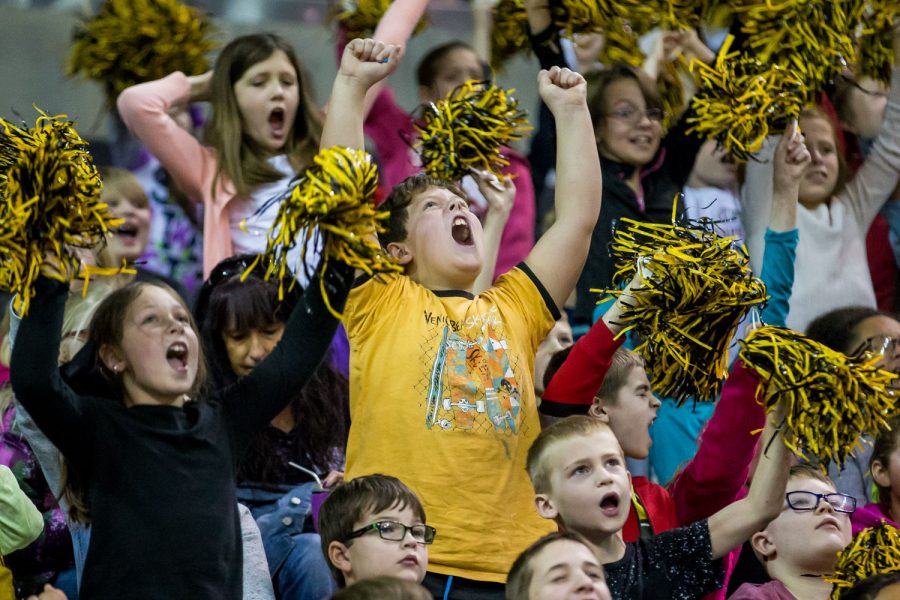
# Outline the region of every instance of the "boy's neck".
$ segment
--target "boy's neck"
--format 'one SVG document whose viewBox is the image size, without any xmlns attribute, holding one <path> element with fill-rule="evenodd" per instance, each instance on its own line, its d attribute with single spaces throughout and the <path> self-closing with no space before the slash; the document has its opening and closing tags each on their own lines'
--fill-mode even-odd
<svg viewBox="0 0 900 600">
<path fill-rule="evenodd" d="M 804 600 L 825 600 L 830 597 L 833 586 L 824 579 L 825 574 L 786 574 L 777 578 L 796 598 Z"/>
<path fill-rule="evenodd" d="M 585 535 L 594 553 L 602 564 L 607 564 L 616 562 L 622 559 L 625 555 L 626 545 L 622 537 L 622 532 L 621 530 L 611 534 L 603 534 Z"/>
<path fill-rule="evenodd" d="M 474 294 L 475 281 L 459 281 L 453 282 L 440 280 L 433 277 L 421 277 L 419 273 L 413 272 L 407 273 L 411 280 L 434 292 L 460 291 L 470 294 Z"/>
</svg>

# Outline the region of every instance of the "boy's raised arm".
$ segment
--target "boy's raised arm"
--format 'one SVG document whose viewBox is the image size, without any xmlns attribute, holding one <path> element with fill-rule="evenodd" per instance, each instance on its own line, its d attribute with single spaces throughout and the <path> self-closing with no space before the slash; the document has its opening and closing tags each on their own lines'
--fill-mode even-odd
<svg viewBox="0 0 900 600">
<path fill-rule="evenodd" d="M 399 63 L 400 47 L 368 39 L 354 39 L 345 47 L 338 72 L 334 82 L 320 144 L 320 149 L 340 146 L 364 150 L 364 102 L 367 90 L 394 71 Z"/>
<path fill-rule="evenodd" d="M 539 279 L 558 307 L 562 307 L 575 285 L 584 265 L 593 231 L 601 206 L 602 180 L 600 164 L 592 123 L 586 102 L 586 83 L 581 75 L 564 68 L 554 67 L 548 71 L 542 70 L 538 75 L 539 90 L 542 98 L 554 116 L 557 133 L 557 174 L 555 199 L 556 221 L 541 238 L 525 261 Z"/>
<path fill-rule="evenodd" d="M 750 538 L 752 534 L 762 529 L 772 520 L 777 517 L 783 507 L 790 466 L 789 454 L 781 433 L 773 424 L 773 416 L 769 415 L 761 440 L 763 447 L 748 495 L 742 500 L 732 503 L 710 517 L 708 522 L 713 559 L 721 558 L 731 550 Z"/>
</svg>

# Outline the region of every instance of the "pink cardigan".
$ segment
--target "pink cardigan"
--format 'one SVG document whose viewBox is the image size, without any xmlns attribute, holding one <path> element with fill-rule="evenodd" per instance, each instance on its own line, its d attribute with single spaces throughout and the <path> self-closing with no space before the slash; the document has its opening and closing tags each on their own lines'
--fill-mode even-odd
<svg viewBox="0 0 900 600">
<path fill-rule="evenodd" d="M 237 193 L 228 178 L 220 177 L 214 190 L 212 185 L 218 168 L 218 161 L 214 150 L 201 144 L 196 138 L 176 124 L 169 114 L 170 108 L 189 103 L 190 87 L 187 77 L 180 71 L 161 79 L 132 86 L 121 93 L 117 101 L 118 112 L 129 129 L 159 161 L 187 197 L 202 201 L 204 209 L 203 252 L 203 271 L 205 279 L 215 265 L 234 254 L 230 229 L 229 208 Z"/>
</svg>

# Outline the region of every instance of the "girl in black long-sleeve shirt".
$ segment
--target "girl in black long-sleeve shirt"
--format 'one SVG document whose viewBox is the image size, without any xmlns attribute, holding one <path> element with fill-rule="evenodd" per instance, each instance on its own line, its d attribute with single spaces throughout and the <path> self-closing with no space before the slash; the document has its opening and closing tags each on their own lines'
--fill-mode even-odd
<svg viewBox="0 0 900 600">
<path fill-rule="evenodd" d="M 41 278 L 28 316 L 22 320 L 12 358 L 11 377 L 14 392 L 50 440 L 59 448 L 84 489 L 93 527 L 81 591 L 82 599 L 241 598 L 241 543 L 234 485 L 236 467 L 253 434 L 267 424 L 318 367 L 338 324 L 326 309 L 314 281 L 289 320 L 282 341 L 251 374 L 219 392 L 198 399 L 205 372 L 196 329 L 186 305 L 167 287 L 150 283 L 134 283 L 113 293 L 98 308 L 89 333 L 101 368 L 109 375 L 118 398 L 77 395 L 60 377 L 57 365 L 59 337 L 67 286 Z M 350 285 L 350 271 L 332 264 L 325 281 L 332 306 L 342 307 Z"/>
</svg>

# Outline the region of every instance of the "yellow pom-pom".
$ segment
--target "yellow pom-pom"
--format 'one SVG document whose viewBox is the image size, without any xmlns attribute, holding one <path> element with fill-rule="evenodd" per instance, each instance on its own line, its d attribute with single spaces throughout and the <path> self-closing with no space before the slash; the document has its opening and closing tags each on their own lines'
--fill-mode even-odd
<svg viewBox="0 0 900 600">
<path fill-rule="evenodd" d="M 516 54 L 530 51 L 528 19 L 523 0 L 499 0 L 493 8 L 493 24 L 491 34 L 491 59 L 492 67 L 499 68 L 510 58 Z"/>
<path fill-rule="evenodd" d="M 734 237 L 722 238 L 713 233 L 711 222 L 705 229 L 641 222 L 623 218 L 613 237 L 610 252 L 618 264 L 613 283 L 630 282 L 640 270 L 640 282 L 637 289 L 629 291 L 615 290 L 607 291 L 614 296 L 627 294 L 631 297 L 622 312 L 621 323 L 625 331 L 633 330 L 639 340 L 635 351 L 644 358 L 646 371 L 656 393 L 682 403 L 688 400 L 707 401 L 717 398 L 727 373 L 728 347 L 740 322 L 752 306 L 762 304 L 767 298 L 765 286 L 751 271 L 746 250 L 736 245 Z"/>
<path fill-rule="evenodd" d="M 69 280 L 80 273 L 87 279 L 89 275 L 134 272 L 121 269 L 82 268 L 80 260 L 70 252 L 72 248 L 92 248 L 103 242 L 109 229 L 122 223 L 121 219 L 113 219 L 105 203 L 100 202 L 101 181 L 84 142 L 64 115 L 50 117 L 42 112 L 34 128 L 18 127 L 0 118 L 0 289 L 16 293 L 15 309 L 21 315 L 26 314 L 34 291 L 34 284 L 46 259 L 55 264 L 59 280 Z"/>
<path fill-rule="evenodd" d="M 865 529 L 855 536 L 851 544 L 838 555 L 834 573 L 825 579 L 834 585 L 830 600 L 840 600 L 844 593 L 858 583 L 872 576 L 900 571 L 900 531 L 884 522 L 878 526 Z"/>
<path fill-rule="evenodd" d="M 347 39 L 371 37 L 378 24 L 391 4 L 393 0 L 340 0 L 333 6 L 332 17 L 345 29 Z M 419 34 L 428 27 L 428 15 L 424 14 L 415 27 L 413 35 Z"/>
<path fill-rule="evenodd" d="M 728 37 L 713 68 L 696 60 L 691 63 L 691 70 L 696 71 L 701 86 L 692 101 L 694 115 L 688 118 L 689 132 L 705 139 L 714 137 L 735 159 L 746 160 L 750 154 L 759 150 L 770 132 L 781 132 L 791 120 L 798 119 L 807 94 L 803 82 L 796 73 L 774 64 L 769 64 L 748 56 L 728 52 L 732 38 Z"/>
<path fill-rule="evenodd" d="M 216 45 L 211 39 L 213 31 L 211 24 L 198 10 L 182 4 L 175 0 L 106 0 L 97 14 L 76 26 L 67 68 L 69 75 L 81 74 L 104 85 L 111 102 L 126 88 L 138 83 L 161 78 L 175 71 L 193 75 L 205 72 L 210 67 L 206 56 Z"/>
<path fill-rule="evenodd" d="M 853 36 L 863 5 L 862 0 L 785 0 L 761 2 L 754 0 L 731 0 L 731 4 L 742 23 L 742 31 L 747 37 L 744 46 L 745 52 L 763 64 L 775 65 L 793 72 L 803 81 L 806 92 L 801 99 L 805 103 L 814 102 L 827 84 L 856 58 Z"/>
<path fill-rule="evenodd" d="M 420 136 L 415 145 L 419 151 L 427 174 L 452 182 L 458 181 L 472 170 L 489 171 L 501 179 L 503 168 L 510 163 L 501 153 L 502 147 L 528 130 L 526 111 L 519 108 L 517 99 L 513 96 L 514 90 L 508 90 L 476 81 L 469 81 L 450 93 L 448 98 L 424 107 L 422 117 L 423 124 L 415 126 Z"/>
<path fill-rule="evenodd" d="M 265 279 L 275 276 L 279 282 L 279 296 L 283 297 L 285 283 L 291 270 L 296 274 L 307 264 L 306 255 L 308 247 L 306 241 L 320 235 L 324 237 L 322 272 L 327 268 L 328 261 L 335 260 L 370 274 L 402 271 L 401 267 L 384 254 L 374 235 L 384 231 L 381 222 L 389 216 L 387 212 L 377 210 L 372 201 L 377 185 L 377 169 L 370 155 L 362 151 L 338 147 L 321 150 L 314 160 L 314 165 L 293 189 L 290 197 L 281 202 L 278 214 L 269 231 L 266 250 L 247 270 L 252 271 L 261 261 L 265 268 Z M 303 249 L 299 264 L 291 265 L 287 253 L 298 243 Z M 323 297 L 328 303 L 328 296 L 323 289 Z M 328 305 L 329 310 L 336 316 L 340 316 Z"/>
<path fill-rule="evenodd" d="M 893 62 L 892 37 L 892 22 L 900 13 L 900 4 L 894 0 L 868 0 L 864 9 L 860 23 L 857 76 L 861 78 L 866 77 L 889 84 Z"/>
<path fill-rule="evenodd" d="M 890 386 L 896 375 L 879 369 L 874 365 L 881 357 L 851 358 L 789 329 L 767 326 L 751 333 L 741 344 L 740 356 L 748 367 L 756 371 L 760 378 L 760 391 L 769 412 L 774 412 L 780 403 L 783 410 L 786 430 L 785 442 L 792 451 L 804 458 L 817 458 L 824 467 L 833 462 L 842 468 L 844 461 L 857 445 L 862 434 L 876 436 L 888 427 L 887 419 L 895 412 L 896 397 Z"/>
</svg>

